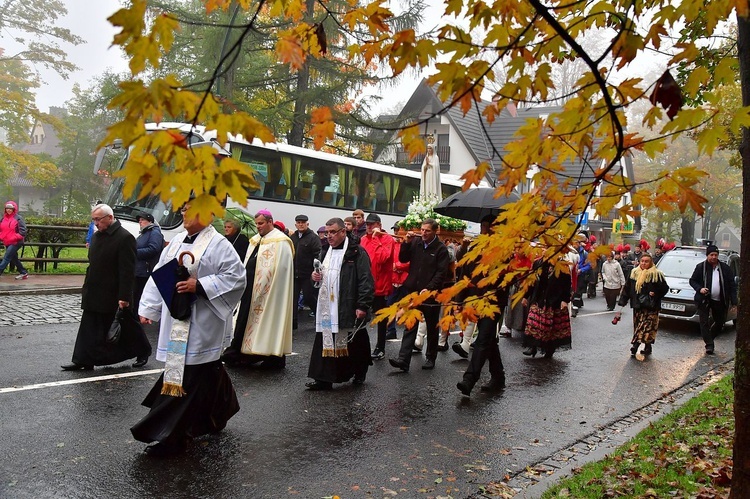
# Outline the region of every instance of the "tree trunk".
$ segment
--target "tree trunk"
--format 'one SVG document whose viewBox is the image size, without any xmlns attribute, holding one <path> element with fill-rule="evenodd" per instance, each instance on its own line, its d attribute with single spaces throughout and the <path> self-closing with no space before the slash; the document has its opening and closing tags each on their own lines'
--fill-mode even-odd
<svg viewBox="0 0 750 499">
<path fill-rule="evenodd" d="M 695 215 L 691 212 L 685 212 L 682 217 L 681 222 L 681 245 L 693 245 L 695 241 Z"/>
<path fill-rule="evenodd" d="M 742 238 L 740 254 L 742 264 L 740 272 L 741 284 L 739 294 L 739 307 L 736 331 L 735 374 L 734 386 L 735 396 L 734 406 L 735 428 L 735 437 L 733 449 L 733 474 L 730 498 L 750 498 L 750 360 L 748 356 L 750 351 L 750 279 L 750 131 L 746 126 L 742 131 L 742 139 L 740 150 L 742 161 L 743 190 L 742 225 Z M 738 48 L 743 107 L 750 104 L 750 21 L 738 16 Z"/>
<path fill-rule="evenodd" d="M 291 145 L 302 147 L 304 139 L 304 127 L 307 120 L 307 107 L 308 93 L 310 82 L 310 70 L 309 63 L 307 61 L 298 72 L 296 83 L 294 109 L 291 127 L 287 137 L 288 143 Z M 307 16 L 312 17 L 314 12 L 315 0 L 306 0 Z"/>
</svg>

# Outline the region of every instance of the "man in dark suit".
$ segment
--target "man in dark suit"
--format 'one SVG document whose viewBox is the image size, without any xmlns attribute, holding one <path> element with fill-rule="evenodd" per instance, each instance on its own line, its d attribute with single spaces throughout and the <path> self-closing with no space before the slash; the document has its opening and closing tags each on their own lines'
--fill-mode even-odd
<svg viewBox="0 0 750 499">
<path fill-rule="evenodd" d="M 722 331 L 727 315 L 728 309 L 737 307 L 737 293 L 734 274 L 727 264 L 719 261 L 719 248 L 714 245 L 709 245 L 706 250 L 706 260 L 698 264 L 694 270 L 689 282 L 692 288 L 696 291 L 695 300 L 700 320 L 701 335 L 704 341 L 706 354 L 710 355 L 714 353 L 714 338 Z M 710 328 L 709 320 L 712 315 L 714 322 Z"/>
<path fill-rule="evenodd" d="M 310 277 L 313 271 L 314 260 L 320 256 L 321 250 L 321 240 L 309 227 L 309 219 L 307 215 L 300 214 L 295 217 L 295 226 L 297 230 L 291 235 L 295 253 L 294 262 L 294 292 L 295 305 L 293 315 L 293 329 L 298 329 L 298 309 L 296 305 L 301 291 L 304 304 L 309 307 L 311 316 L 313 316 L 317 306 L 317 290 L 313 285 Z"/>
<path fill-rule="evenodd" d="M 82 300 L 81 307 L 83 311 L 72 358 L 72 363 L 61 366 L 63 370 L 90 370 L 96 365 L 107 365 L 119 363 L 130 358 L 137 357 L 136 367 L 143 365 L 151 352 L 151 346 L 142 329 L 135 321 L 135 327 L 123 328 L 119 342 L 114 344 L 107 343 L 105 337 L 118 309 L 127 309 L 126 313 L 135 316 L 129 308 L 133 299 L 135 279 L 136 249 L 136 240 L 114 217 L 112 208 L 104 203 L 94 207 L 91 216 L 97 230 L 93 235 L 89 251 L 89 262 L 82 290 Z"/>
<path fill-rule="evenodd" d="M 410 262 L 410 272 L 403 285 L 408 293 L 416 292 L 423 293 L 442 289 L 448 277 L 448 270 L 450 263 L 450 258 L 447 248 L 437 237 L 438 224 L 435 220 L 427 218 L 423 221 L 421 227 L 421 239 L 409 230 L 399 252 L 399 260 L 404 263 Z M 427 329 L 427 342 L 426 359 L 422 369 L 434 369 L 439 339 L 438 324 L 440 313 L 440 305 L 432 298 L 427 300 L 418 308 L 423 313 Z M 406 329 L 403 335 L 400 351 L 396 359 L 388 359 L 391 365 L 405 372 L 409 371 L 409 365 L 417 334 L 418 322 L 410 328 Z"/>
</svg>

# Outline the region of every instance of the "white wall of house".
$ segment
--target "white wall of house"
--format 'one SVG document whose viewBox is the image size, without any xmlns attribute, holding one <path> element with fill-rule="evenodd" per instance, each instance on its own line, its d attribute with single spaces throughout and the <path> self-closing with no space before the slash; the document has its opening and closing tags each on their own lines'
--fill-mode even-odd
<svg viewBox="0 0 750 499">
<path fill-rule="evenodd" d="M 476 167 L 475 161 L 466 145 L 463 142 L 460 136 L 453 127 L 448 126 L 449 132 L 450 158 L 450 168 L 449 173 L 460 177 L 465 172 Z"/>
<path fill-rule="evenodd" d="M 50 191 L 47 189 L 32 187 L 22 187 L 18 186 L 13 189 L 17 194 L 17 202 L 19 206 L 19 212 L 24 213 L 33 212 L 41 214 L 46 214 L 44 203 L 50 198 Z"/>
</svg>

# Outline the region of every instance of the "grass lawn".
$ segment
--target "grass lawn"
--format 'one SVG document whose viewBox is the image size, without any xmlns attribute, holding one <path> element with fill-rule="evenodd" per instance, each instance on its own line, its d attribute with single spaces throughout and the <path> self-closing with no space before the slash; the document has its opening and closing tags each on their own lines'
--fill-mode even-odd
<svg viewBox="0 0 750 499">
<path fill-rule="evenodd" d="M 85 274 L 88 263 L 58 263 L 55 269 L 53 263 L 48 262 L 44 271 L 34 271 L 34 262 L 23 262 L 25 267 L 32 273 L 39 274 Z M 88 248 L 63 248 L 60 253 L 59 258 L 74 259 L 87 259 L 88 252 Z M 32 257 L 31 247 L 27 247 L 23 257 Z M 48 252 L 48 257 L 52 258 L 52 253 Z"/>
<path fill-rule="evenodd" d="M 678 409 L 648 427 L 614 453 L 601 461 L 590 463 L 575 470 L 575 474 L 547 490 L 541 497 L 548 499 L 558 497 L 591 498 L 621 497 L 626 498 L 677 498 L 696 497 L 711 498 L 728 497 L 732 473 L 732 450 L 734 431 L 732 375 L 728 375 Z"/>
</svg>

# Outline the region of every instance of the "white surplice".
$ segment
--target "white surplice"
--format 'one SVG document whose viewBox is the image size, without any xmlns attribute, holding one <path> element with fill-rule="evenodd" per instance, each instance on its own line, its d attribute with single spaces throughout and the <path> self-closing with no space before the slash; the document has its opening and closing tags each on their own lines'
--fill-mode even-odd
<svg viewBox="0 0 750 499">
<path fill-rule="evenodd" d="M 212 238 L 199 261 L 195 275 L 204 290 L 208 299 L 199 296 L 192 307 L 185 365 L 196 365 L 218 360 L 226 347 L 231 343 L 232 333 L 232 312 L 240 300 L 246 284 L 245 269 L 231 243 L 222 235 L 217 233 Z M 157 360 L 165 361 L 173 320 L 153 280 L 149 277 L 140 302 L 139 315 L 155 321 L 161 320 L 159 337 L 156 355 Z M 162 253 L 156 268 L 160 267 L 173 258 L 172 255 L 191 250 L 194 245 L 183 242 L 187 233 L 183 232 L 174 237 Z"/>
</svg>

